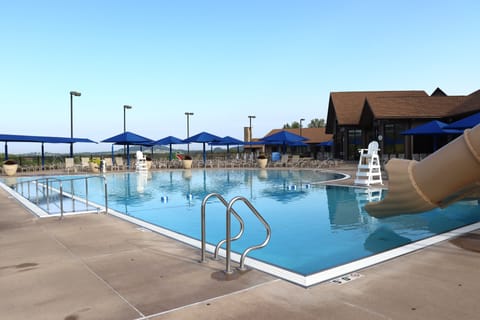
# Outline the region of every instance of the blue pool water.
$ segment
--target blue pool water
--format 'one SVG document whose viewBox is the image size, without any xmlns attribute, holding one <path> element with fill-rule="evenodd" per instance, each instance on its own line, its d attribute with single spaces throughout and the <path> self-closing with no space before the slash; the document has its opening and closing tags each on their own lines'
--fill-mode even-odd
<svg viewBox="0 0 480 320">
<path fill-rule="evenodd" d="M 479 221 L 480 217 L 479 200 L 459 202 L 445 209 L 438 209 L 420 214 L 398 216 L 379 220 L 369 216 L 362 207 L 371 197 L 381 197 L 382 190 L 367 194 L 365 189 L 326 185 L 319 182 L 338 178 L 342 175 L 310 170 L 204 170 L 178 171 L 150 172 L 146 174 L 132 173 L 108 174 L 109 207 L 122 213 L 196 239 L 200 239 L 200 209 L 203 198 L 210 193 L 219 193 L 228 201 L 236 196 L 244 196 L 255 206 L 272 228 L 272 238 L 267 247 L 251 252 L 248 256 L 302 275 L 308 275 L 369 256 Z M 249 246 L 262 242 L 265 237 L 265 230 L 243 203 L 239 202 L 233 207 L 245 220 L 245 234 L 241 239 L 232 243 L 232 250 L 239 253 Z M 214 245 L 225 237 L 225 206 L 213 198 L 206 207 L 207 225 L 207 242 Z M 90 200 L 101 204 L 103 200 L 102 181 L 93 181 L 89 187 Z M 232 235 L 237 233 L 238 225 L 233 218 Z"/>
</svg>

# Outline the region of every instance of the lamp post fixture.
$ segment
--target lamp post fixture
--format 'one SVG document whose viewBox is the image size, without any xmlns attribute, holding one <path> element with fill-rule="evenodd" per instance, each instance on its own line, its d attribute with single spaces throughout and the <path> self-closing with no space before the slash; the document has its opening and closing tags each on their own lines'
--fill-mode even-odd
<svg viewBox="0 0 480 320">
<path fill-rule="evenodd" d="M 124 115 L 123 119 L 124 121 L 124 125 L 123 127 L 124 131 L 124 135 L 126 132 L 126 110 L 128 109 L 132 109 L 132 106 L 128 105 L 124 105 L 123 107 Z M 124 157 L 126 157 L 126 146 L 125 144 L 123 149 L 124 153 Z M 127 159 L 127 165 L 129 168 L 129 159 Z"/>
<path fill-rule="evenodd" d="M 254 115 L 250 115 L 248 116 L 249 120 L 249 133 L 248 142 L 251 142 L 252 138 L 252 119 L 254 119 L 257 117 Z"/>
<path fill-rule="evenodd" d="M 302 118 L 300 120 L 300 126 L 299 124 L 300 132 L 300 136 L 302 136 L 302 122 L 306 119 Z"/>
<path fill-rule="evenodd" d="M 81 96 L 81 93 L 76 91 L 70 91 L 70 109 L 71 135 L 71 139 L 73 139 L 73 96 Z M 74 141 L 70 142 L 70 157 L 73 157 L 73 142 Z"/>
<path fill-rule="evenodd" d="M 123 107 L 124 113 L 124 134 L 126 131 L 126 110 L 128 109 L 132 109 L 132 106 L 128 105 L 124 105 Z"/>
<path fill-rule="evenodd" d="M 187 127 L 186 125 L 187 131 L 187 140 L 189 137 L 189 117 L 194 115 L 194 113 L 192 112 L 185 112 L 186 118 L 186 123 Z M 189 154 L 189 144 L 187 144 L 187 154 Z"/>
</svg>

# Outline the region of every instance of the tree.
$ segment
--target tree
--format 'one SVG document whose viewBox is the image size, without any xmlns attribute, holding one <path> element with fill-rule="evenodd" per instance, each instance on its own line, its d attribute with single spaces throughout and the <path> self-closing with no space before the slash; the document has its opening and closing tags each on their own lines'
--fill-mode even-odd
<svg viewBox="0 0 480 320">
<path fill-rule="evenodd" d="M 295 121 L 294 121 L 290 124 L 288 124 L 288 123 L 283 126 L 283 129 L 291 129 L 300 128 L 300 126 L 299 122 Z"/>
<path fill-rule="evenodd" d="M 308 128 L 320 128 L 325 127 L 325 121 L 324 119 L 320 119 L 316 118 L 312 120 L 311 121 L 308 125 Z"/>
<path fill-rule="evenodd" d="M 320 119 L 316 118 L 312 120 L 311 121 L 307 127 L 310 128 L 320 128 L 325 127 L 325 121 L 324 119 Z M 300 128 L 300 124 L 298 121 L 294 121 L 290 124 L 284 124 L 283 129 L 291 129 Z"/>
</svg>

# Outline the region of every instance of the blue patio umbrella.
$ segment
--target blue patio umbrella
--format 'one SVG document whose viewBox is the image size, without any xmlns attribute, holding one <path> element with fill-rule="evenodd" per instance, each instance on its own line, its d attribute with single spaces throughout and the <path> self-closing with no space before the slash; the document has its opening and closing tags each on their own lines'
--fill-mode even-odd
<svg viewBox="0 0 480 320">
<path fill-rule="evenodd" d="M 401 132 L 402 135 L 417 135 L 432 136 L 434 141 L 434 150 L 438 149 L 437 148 L 437 136 L 439 135 L 458 134 L 462 134 L 462 131 L 453 129 L 447 129 L 447 124 L 438 120 L 434 120 L 427 123 L 423 124 L 411 129 Z"/>
<path fill-rule="evenodd" d="M 126 145 L 127 147 L 127 167 L 130 167 L 130 163 L 129 148 L 130 145 L 151 145 L 154 141 L 150 139 L 128 131 L 122 133 L 112 137 L 103 140 L 100 142 L 109 142 L 113 143 L 117 145 Z"/>
<path fill-rule="evenodd" d="M 286 145 L 293 144 L 291 143 L 296 143 L 308 140 L 308 139 L 304 137 L 290 132 L 285 130 L 281 130 L 281 131 L 265 137 L 261 139 L 265 144 L 271 144 L 282 145 L 283 147 L 283 153 L 287 152 L 286 151 Z"/>
<path fill-rule="evenodd" d="M 168 136 L 166 137 L 161 139 L 154 142 L 153 145 L 169 145 L 169 159 L 172 160 L 172 144 L 183 144 L 185 143 L 184 140 L 178 138 L 173 136 Z"/>
<path fill-rule="evenodd" d="M 329 147 L 333 146 L 333 140 L 328 140 L 330 141 L 324 141 L 320 143 L 317 144 L 317 146 Z"/>
<path fill-rule="evenodd" d="M 184 140 L 184 143 L 189 143 L 194 142 L 203 144 L 203 160 L 205 166 L 206 164 L 206 155 L 205 144 L 208 143 L 216 142 L 221 140 L 221 137 L 211 134 L 207 132 L 202 132 Z"/>
<path fill-rule="evenodd" d="M 230 136 L 226 136 L 217 141 L 216 141 L 209 143 L 212 145 L 226 145 L 227 147 L 227 153 L 229 153 L 229 146 L 231 145 L 235 145 L 239 146 L 240 145 L 244 145 L 245 143 L 244 141 L 234 138 Z"/>
<path fill-rule="evenodd" d="M 477 113 L 472 115 L 452 123 L 446 126 L 445 128 L 450 129 L 463 129 L 472 128 L 477 125 L 480 124 L 480 112 Z"/>
</svg>

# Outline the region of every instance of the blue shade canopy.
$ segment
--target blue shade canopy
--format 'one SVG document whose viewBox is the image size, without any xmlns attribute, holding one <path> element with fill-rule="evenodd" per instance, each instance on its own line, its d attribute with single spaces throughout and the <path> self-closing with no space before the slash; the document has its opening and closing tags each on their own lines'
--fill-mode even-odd
<svg viewBox="0 0 480 320">
<path fill-rule="evenodd" d="M 204 166 L 206 166 L 206 153 L 205 144 L 207 143 L 216 142 L 221 140 L 221 137 L 211 134 L 207 132 L 202 132 L 200 133 L 195 135 L 191 137 L 184 140 L 184 143 L 189 143 L 194 142 L 199 143 L 203 143 L 203 158 Z"/>
<path fill-rule="evenodd" d="M 101 141 L 102 142 L 109 142 L 113 143 L 117 145 L 126 145 L 127 147 L 127 167 L 130 167 L 130 153 L 129 146 L 132 145 L 136 145 L 151 146 L 151 145 L 154 141 L 150 139 L 136 134 L 128 131 L 122 133 L 112 137 L 106 139 Z"/>
<path fill-rule="evenodd" d="M 50 143 L 75 143 L 79 142 L 90 143 L 97 143 L 89 139 L 83 138 L 72 138 L 62 137 L 40 136 L 20 135 L 0 134 L 0 141 L 11 142 L 27 142 Z"/>
<path fill-rule="evenodd" d="M 472 115 L 452 123 L 446 126 L 446 128 L 451 129 L 463 129 L 472 128 L 477 125 L 480 124 L 480 112 L 477 113 Z"/>
<path fill-rule="evenodd" d="M 163 138 L 152 143 L 154 145 L 162 145 L 179 144 L 183 144 L 185 143 L 184 140 L 178 138 L 173 136 L 168 136 L 164 138 Z"/>
<path fill-rule="evenodd" d="M 402 135 L 432 135 L 455 134 L 461 134 L 462 131 L 451 129 L 446 128 L 447 124 L 438 120 L 434 120 L 429 122 L 411 129 L 401 132 Z"/>
<path fill-rule="evenodd" d="M 318 144 L 316 145 L 319 146 L 329 147 L 333 146 L 333 140 L 328 140 L 330 141 L 325 141 Z"/>
<path fill-rule="evenodd" d="M 163 138 L 152 143 L 152 145 L 169 145 L 169 159 L 172 160 L 172 144 L 184 144 L 184 142 L 183 140 L 173 136 L 168 136 L 164 138 Z"/>
<path fill-rule="evenodd" d="M 283 130 L 263 138 L 262 141 L 267 142 L 278 142 L 279 144 L 290 143 L 308 140 L 308 139 L 304 137 L 290 132 L 285 130 Z"/>
<path fill-rule="evenodd" d="M 304 146 L 308 146 L 308 144 L 302 141 L 297 141 L 288 143 L 286 143 L 290 146 L 300 147 Z"/>
<path fill-rule="evenodd" d="M 234 138 L 230 136 L 226 136 L 217 141 L 212 142 L 209 144 L 214 145 L 243 145 L 244 143 L 244 141 Z"/>
<path fill-rule="evenodd" d="M 96 142 L 86 138 L 72 138 L 62 137 L 40 136 L 20 135 L 0 134 L 0 141 L 5 141 L 5 159 L 8 160 L 8 142 L 28 142 L 41 143 L 41 153 L 42 169 L 44 166 L 45 161 L 44 148 L 44 143 L 65 143 L 65 144 L 81 142 L 82 143 L 96 143 Z"/>
<path fill-rule="evenodd" d="M 119 134 L 101 141 L 102 142 L 110 142 L 119 145 L 150 145 L 154 141 L 150 139 L 136 134 L 128 131 Z"/>
<path fill-rule="evenodd" d="M 207 132 L 201 132 L 184 140 L 184 143 L 189 143 L 193 142 L 200 143 L 207 143 L 212 142 L 221 141 L 222 138 L 218 136 L 211 134 Z"/>
</svg>

